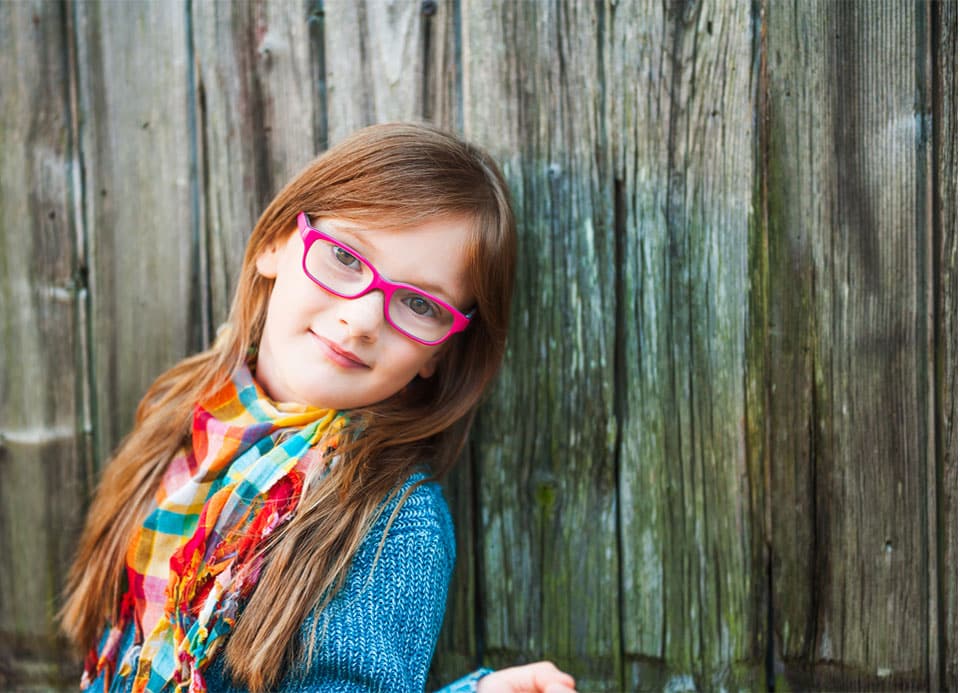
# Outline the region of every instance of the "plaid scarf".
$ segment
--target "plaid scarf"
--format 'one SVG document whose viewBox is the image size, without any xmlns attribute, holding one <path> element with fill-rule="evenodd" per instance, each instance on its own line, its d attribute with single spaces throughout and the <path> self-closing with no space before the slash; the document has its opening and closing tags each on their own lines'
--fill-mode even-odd
<svg viewBox="0 0 960 693">
<path fill-rule="evenodd" d="M 104 671 L 106 685 L 111 687 L 133 675 L 133 691 L 187 690 L 197 692 L 206 690 L 203 673 L 235 623 L 238 603 L 250 595 L 261 573 L 263 540 L 293 515 L 301 494 L 305 474 L 313 465 L 326 464 L 345 420 L 335 411 L 271 402 L 259 388 L 247 368 L 242 368 L 226 387 L 194 410 L 192 442 L 177 453 L 166 471 L 156 497 L 156 505 L 132 538 L 127 554 L 127 589 L 120 606 L 118 623 L 113 623 L 104 641 L 88 655 L 81 689 Z M 117 681 L 110 683 L 124 633 L 132 621 L 136 628 L 134 643 L 127 649 L 117 671 Z M 317 444 L 327 438 L 323 451 Z"/>
</svg>

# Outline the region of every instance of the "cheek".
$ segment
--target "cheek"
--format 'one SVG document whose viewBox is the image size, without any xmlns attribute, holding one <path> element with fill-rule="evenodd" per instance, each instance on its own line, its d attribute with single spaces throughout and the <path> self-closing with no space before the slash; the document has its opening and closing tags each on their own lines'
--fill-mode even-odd
<svg viewBox="0 0 960 693">
<path fill-rule="evenodd" d="M 385 324 L 379 340 L 378 348 L 383 364 L 389 359 L 390 370 L 398 377 L 407 377 L 412 378 L 418 371 L 427 358 L 424 352 L 418 345 Z"/>
<path fill-rule="evenodd" d="M 268 304 L 266 319 L 266 324 L 268 328 L 272 327 L 274 330 L 285 325 L 290 322 L 293 316 L 291 308 L 294 304 L 290 299 L 282 284 L 275 285 Z"/>
<path fill-rule="evenodd" d="M 285 324 L 303 321 L 311 314 L 323 308 L 329 301 L 329 297 L 305 277 L 301 276 L 280 275 L 273 289 L 268 306 L 267 321 L 277 324 Z"/>
</svg>

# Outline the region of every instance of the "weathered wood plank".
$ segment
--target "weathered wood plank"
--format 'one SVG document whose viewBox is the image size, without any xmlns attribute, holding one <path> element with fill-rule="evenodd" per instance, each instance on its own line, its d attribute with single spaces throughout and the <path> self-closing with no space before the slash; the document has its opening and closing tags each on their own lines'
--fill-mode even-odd
<svg viewBox="0 0 960 693">
<path fill-rule="evenodd" d="M 622 239 L 621 276 L 622 378 L 620 508 L 623 561 L 623 627 L 628 689 L 763 687 L 762 634 L 766 610 L 753 593 L 761 558 L 755 555 L 758 513 L 750 499 L 763 496 L 761 469 L 748 466 L 746 443 L 746 361 L 749 247 L 754 177 L 753 31 L 748 3 L 700 4 L 629 3 L 610 7 L 607 81 L 611 105 L 608 127 L 619 189 L 618 217 Z"/>
<path fill-rule="evenodd" d="M 956 2 L 941 2 L 936 5 L 933 15 L 934 89 L 934 188 L 935 257 L 937 261 L 934 267 L 938 308 L 934 315 L 937 357 L 936 366 L 938 449 L 941 470 L 938 476 L 943 544 L 939 574 L 941 597 L 941 625 L 942 641 L 938 645 L 944 659 L 939 688 L 956 692 L 958 683 L 957 560 L 958 455 L 957 442 L 957 333 L 958 276 L 957 271 L 957 102 L 958 88 L 956 67 L 958 50 L 957 37 L 958 15 Z"/>
<path fill-rule="evenodd" d="M 818 57 L 825 53 L 825 27 L 814 28 L 811 13 L 792 14 L 784 3 L 768 7 L 766 59 L 769 112 L 763 115 L 769 132 L 764 155 L 768 231 L 770 387 L 768 409 L 771 480 L 771 502 L 788 511 L 771 512 L 777 522 L 771 531 L 773 596 L 777 655 L 791 662 L 811 657 L 818 610 L 816 584 L 823 561 L 817 541 L 817 500 L 815 455 L 817 422 L 814 406 L 814 371 L 816 334 L 812 304 L 817 289 L 811 237 L 814 228 L 828 228 L 828 204 L 824 200 L 816 166 L 828 160 L 829 141 L 821 111 L 829 69 Z"/>
<path fill-rule="evenodd" d="M 478 521 L 477 488 L 475 482 L 476 464 L 468 446 L 444 484 L 446 497 L 454 520 L 457 550 L 457 558 L 449 590 L 444 623 L 439 636 L 427 689 L 439 687 L 473 670 L 479 665 L 482 647 L 478 639 L 479 624 L 483 619 L 483 610 L 479 602 L 478 565 L 480 554 L 477 544 Z M 450 131 L 463 133 L 461 64 L 459 2 L 455 0 L 422 3 L 420 39 L 423 47 L 424 63 L 422 113 L 424 119 Z"/>
<path fill-rule="evenodd" d="M 82 517 L 90 473 L 84 400 L 86 371 L 83 347 L 84 259 L 73 218 L 72 181 L 76 165 L 70 108 L 67 10 L 61 2 L 0 3 L 0 81 L 3 97 L 0 101 L 0 378 L 0 556 L 0 690 L 22 690 L 76 683 L 77 664 L 58 634 L 54 616 Z"/>
<path fill-rule="evenodd" d="M 382 122 L 400 120 L 420 120 L 424 114 L 424 82 L 423 7 L 435 9 L 435 5 L 405 0 L 324 0 L 326 77 L 330 144 L 334 144 L 361 126 Z"/>
<path fill-rule="evenodd" d="M 274 184 L 270 179 L 267 150 L 269 139 L 263 131 L 264 94 L 257 69 L 258 53 L 256 43 L 258 32 L 253 3 L 200 2 L 192 4 L 192 34 L 196 64 L 195 103 L 201 165 L 204 239 L 201 244 L 206 261 L 201 280 L 207 282 L 208 317 L 212 325 L 205 325 L 205 337 L 209 341 L 211 328 L 220 325 L 227 317 L 248 236 L 257 218 L 272 196 Z"/>
<path fill-rule="evenodd" d="M 514 193 L 520 233 L 518 277 L 507 363 L 472 438 L 480 487 L 484 660 L 495 667 L 546 655 L 576 676 L 582 690 L 620 690 L 621 680 L 615 463 L 614 358 L 615 277 L 612 202 L 604 155 L 595 145 L 603 139 L 597 4 L 574 2 L 539 3 L 479 2 L 462 5 L 464 132 L 499 158 Z"/>
<path fill-rule="evenodd" d="M 421 40 L 425 57 L 422 114 L 424 119 L 450 131 L 462 133 L 463 124 L 460 33 L 461 29 L 459 0 L 428 0 L 422 3 L 422 19 Z"/>
<path fill-rule="evenodd" d="M 928 662 L 934 618 L 928 580 L 936 545 L 927 510 L 936 482 L 929 474 L 933 423 L 928 324 L 930 236 L 928 217 L 929 87 L 924 81 L 927 46 L 927 5 L 890 2 L 769 4 L 769 193 L 771 393 L 771 491 L 773 526 L 773 603 L 778 650 L 789 685 L 801 688 L 936 688 L 935 665 Z"/>
<path fill-rule="evenodd" d="M 313 62 L 317 57 L 316 37 L 312 35 L 312 26 L 316 20 L 318 0 L 310 0 L 306 3 L 271 0 L 254 5 L 254 44 L 257 54 L 255 79 L 259 82 L 262 101 L 262 118 L 256 118 L 256 126 L 262 128 L 260 135 L 266 142 L 269 199 L 316 155 L 324 133 L 319 132 L 318 111 L 324 106 L 317 82 L 318 68 Z"/>
<path fill-rule="evenodd" d="M 456 539 L 456 562 L 448 593 L 446 611 L 431 667 L 427 690 L 439 688 L 478 668 L 481 646 L 478 640 L 478 623 L 483 620 L 478 601 L 480 587 L 477 583 L 477 513 L 474 478 L 475 464 L 468 449 L 461 457 L 455 469 L 444 482 L 444 493 L 454 519 Z"/>
<path fill-rule="evenodd" d="M 318 20 L 293 3 L 211 3 L 192 3 L 192 24 L 196 63 L 196 105 L 202 168 L 203 233 L 201 247 L 206 244 L 208 263 L 203 280 L 209 282 L 210 317 L 214 328 L 226 319 L 249 234 L 261 212 L 291 176 L 314 156 L 317 140 L 324 136 L 316 131 L 315 111 L 324 107 L 318 90 L 312 87 L 312 61 L 318 58 L 310 52 L 309 22 Z"/>
<path fill-rule="evenodd" d="M 203 340 L 198 283 L 198 218 L 194 187 L 195 147 L 189 117 L 188 73 L 191 69 L 184 2 L 148 3 L 85 2 L 76 4 L 79 81 L 80 144 L 85 166 L 84 223 L 89 233 L 92 335 L 96 412 L 96 453 L 100 463 L 131 427 L 135 406 L 153 379 L 163 370 L 201 346 Z"/>
</svg>

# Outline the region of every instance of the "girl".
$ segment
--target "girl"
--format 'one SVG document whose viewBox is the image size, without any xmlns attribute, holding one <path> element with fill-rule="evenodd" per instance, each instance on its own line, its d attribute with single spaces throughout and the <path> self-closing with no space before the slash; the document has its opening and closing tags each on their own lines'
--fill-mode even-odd
<svg viewBox="0 0 960 693">
<path fill-rule="evenodd" d="M 515 229 L 506 186 L 493 160 L 476 148 L 425 125 L 394 124 L 366 128 L 314 161 L 279 193 L 258 220 L 248 244 L 228 324 L 210 349 L 177 364 L 154 382 L 137 409 L 135 426 L 103 473 L 70 574 L 62 625 L 73 641 L 88 651 L 82 685 L 98 690 L 374 690 L 422 690 L 440 625 L 454 556 L 452 520 L 434 479 L 448 472 L 464 442 L 481 395 L 500 365 L 504 350 L 515 257 Z M 494 672 L 482 670 L 454 684 L 457 690 L 572 690 L 573 680 L 546 662 Z"/>
</svg>

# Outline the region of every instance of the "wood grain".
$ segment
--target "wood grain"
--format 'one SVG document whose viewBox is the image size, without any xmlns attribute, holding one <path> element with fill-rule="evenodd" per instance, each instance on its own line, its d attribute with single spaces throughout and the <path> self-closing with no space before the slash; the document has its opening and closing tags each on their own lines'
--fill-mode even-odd
<svg viewBox="0 0 960 693">
<path fill-rule="evenodd" d="M 0 5 L 0 81 L 3 85 L 0 113 L 0 357 L 0 553 L 0 687 L 9 691 L 76 683 L 76 662 L 57 632 L 53 617 L 61 602 L 60 593 L 81 521 L 90 478 L 85 396 L 86 360 L 84 350 L 83 304 L 86 299 L 83 250 L 73 218 L 72 177 L 77 173 L 70 107 L 67 14 L 62 3 L 26 2 Z"/>
<path fill-rule="evenodd" d="M 803 688 L 936 688 L 936 677 L 927 655 L 933 645 L 928 576 L 934 568 L 935 535 L 927 511 L 936 482 L 930 475 L 932 428 L 928 323 L 930 236 L 927 194 L 930 149 L 925 112 L 930 87 L 921 82 L 926 58 L 926 6 L 891 2 L 823 3 L 768 6 L 770 103 L 769 200 L 771 335 L 771 392 L 773 539 L 773 609 L 778 648 L 789 684 Z"/>
<path fill-rule="evenodd" d="M 316 39 L 311 34 L 311 23 L 316 18 L 315 2 L 298 3 L 273 0 L 255 4 L 255 30 L 253 47 L 256 51 L 255 77 L 259 82 L 263 108 L 262 121 L 256 121 L 259 139 L 265 140 L 268 201 L 319 152 L 321 140 L 326 134 L 318 132 L 319 124 L 315 113 L 325 104 L 317 86 L 318 66 L 312 63 L 316 58 Z"/>
<path fill-rule="evenodd" d="M 480 628 L 483 619 L 479 580 L 482 558 L 478 545 L 477 464 L 468 447 L 444 483 L 445 494 L 454 520 L 457 551 L 456 564 L 449 588 L 446 611 L 432 664 L 427 690 L 443 686 L 474 670 L 481 664 L 483 649 Z M 463 123 L 460 1 L 456 0 L 421 3 L 421 20 L 420 39 L 424 56 L 422 84 L 423 89 L 422 112 L 423 119 L 445 129 L 462 134 Z"/>
<path fill-rule="evenodd" d="M 623 299 L 619 311 L 623 356 L 617 371 L 621 385 L 620 496 L 624 637 L 628 689 L 755 688 L 763 686 L 762 640 L 765 610 L 751 592 L 755 582 L 755 512 L 750 501 L 763 476 L 748 467 L 746 443 L 746 360 L 749 250 L 754 171 L 752 27 L 749 5 L 681 3 L 659 6 L 644 3 L 611 7 L 609 48 L 610 138 L 620 199 L 618 206 L 622 252 L 618 260 Z"/>
<path fill-rule="evenodd" d="M 0 689 L 74 686 L 77 667 L 57 637 L 53 613 L 95 470 L 128 428 L 141 393 L 161 370 L 204 345 L 227 313 L 247 237 L 259 213 L 285 182 L 317 153 L 364 124 L 402 118 L 437 122 L 488 148 L 500 161 L 514 193 L 520 227 L 519 272 L 507 362 L 446 491 L 458 534 L 458 561 L 430 682 L 441 686 L 482 663 L 496 667 L 548 657 L 576 676 L 581 690 L 798 689 L 950 689 L 957 681 L 956 3 L 851 2 L 366 0 L 114 3 L 0 2 L 0 328 L 0 601 Z"/>
<path fill-rule="evenodd" d="M 76 4 L 79 77 L 80 144 L 85 168 L 85 186 L 81 193 L 90 254 L 91 309 L 96 419 L 95 423 L 97 460 L 101 463 L 131 427 L 136 405 L 155 376 L 202 345 L 198 250 L 198 218 L 194 204 L 195 146 L 189 124 L 190 97 L 188 90 L 189 64 L 185 3 L 126 3 L 92 2 Z"/>
<path fill-rule="evenodd" d="M 479 628 L 483 618 L 479 600 L 480 593 L 478 560 L 480 556 L 477 545 L 478 527 L 475 482 L 476 465 L 468 449 L 461 457 L 456 467 L 443 483 L 444 493 L 454 520 L 456 544 L 456 561 L 452 578 L 448 589 L 447 606 L 432 663 L 426 690 L 436 690 L 480 667 L 482 650 Z"/>
<path fill-rule="evenodd" d="M 424 69 L 423 25 L 421 3 L 396 0 L 325 0 L 325 47 L 329 134 L 331 145 L 360 127 L 376 123 L 400 120 L 417 120 L 423 117 Z"/>
<path fill-rule="evenodd" d="M 192 32 L 197 76 L 195 103 L 202 176 L 203 234 L 200 246 L 207 259 L 203 279 L 208 283 L 210 326 L 214 329 L 227 318 L 248 237 L 258 217 L 287 180 L 313 157 L 317 140 L 324 135 L 315 131 L 314 109 L 323 107 L 319 93 L 311 87 L 312 60 L 308 35 L 310 17 L 291 4 L 192 3 Z"/>
<path fill-rule="evenodd" d="M 939 688 L 956 692 L 958 684 L 957 561 L 958 454 L 957 401 L 957 297 L 958 289 L 957 266 L 957 94 L 957 45 L 958 7 L 956 2 L 941 2 L 933 10 L 933 63 L 934 187 L 933 209 L 934 233 L 934 273 L 936 310 L 933 317 L 936 337 L 936 381 L 939 470 L 938 474 L 941 547 L 939 573 L 941 636 L 938 653 L 943 659 Z"/>
<path fill-rule="evenodd" d="M 205 341 L 209 343 L 212 330 L 226 320 L 250 230 L 272 195 L 267 149 L 269 141 L 262 131 L 264 100 L 262 84 L 257 71 L 257 26 L 252 3 L 193 3 L 191 16 L 196 80 L 194 105 L 202 175 L 203 233 L 200 249 L 204 260 L 201 277 L 206 284 L 207 316 L 210 324 L 205 325 Z"/>
<path fill-rule="evenodd" d="M 483 640 L 486 663 L 497 666 L 534 659 L 546 653 L 574 676 L 583 690 L 619 690 L 620 646 L 615 460 L 616 425 L 613 382 L 615 293 L 611 198 L 604 161 L 594 144 L 602 139 L 597 4 L 500 2 L 463 4 L 462 13 L 464 132 L 497 156 L 512 187 L 520 232 L 518 274 L 507 363 L 472 438 L 480 485 Z"/>
<path fill-rule="evenodd" d="M 428 0 L 421 4 L 421 38 L 424 57 L 424 70 L 422 115 L 425 120 L 452 132 L 463 134 L 461 23 L 461 0 L 446 0 L 438 1 Z"/>
</svg>

